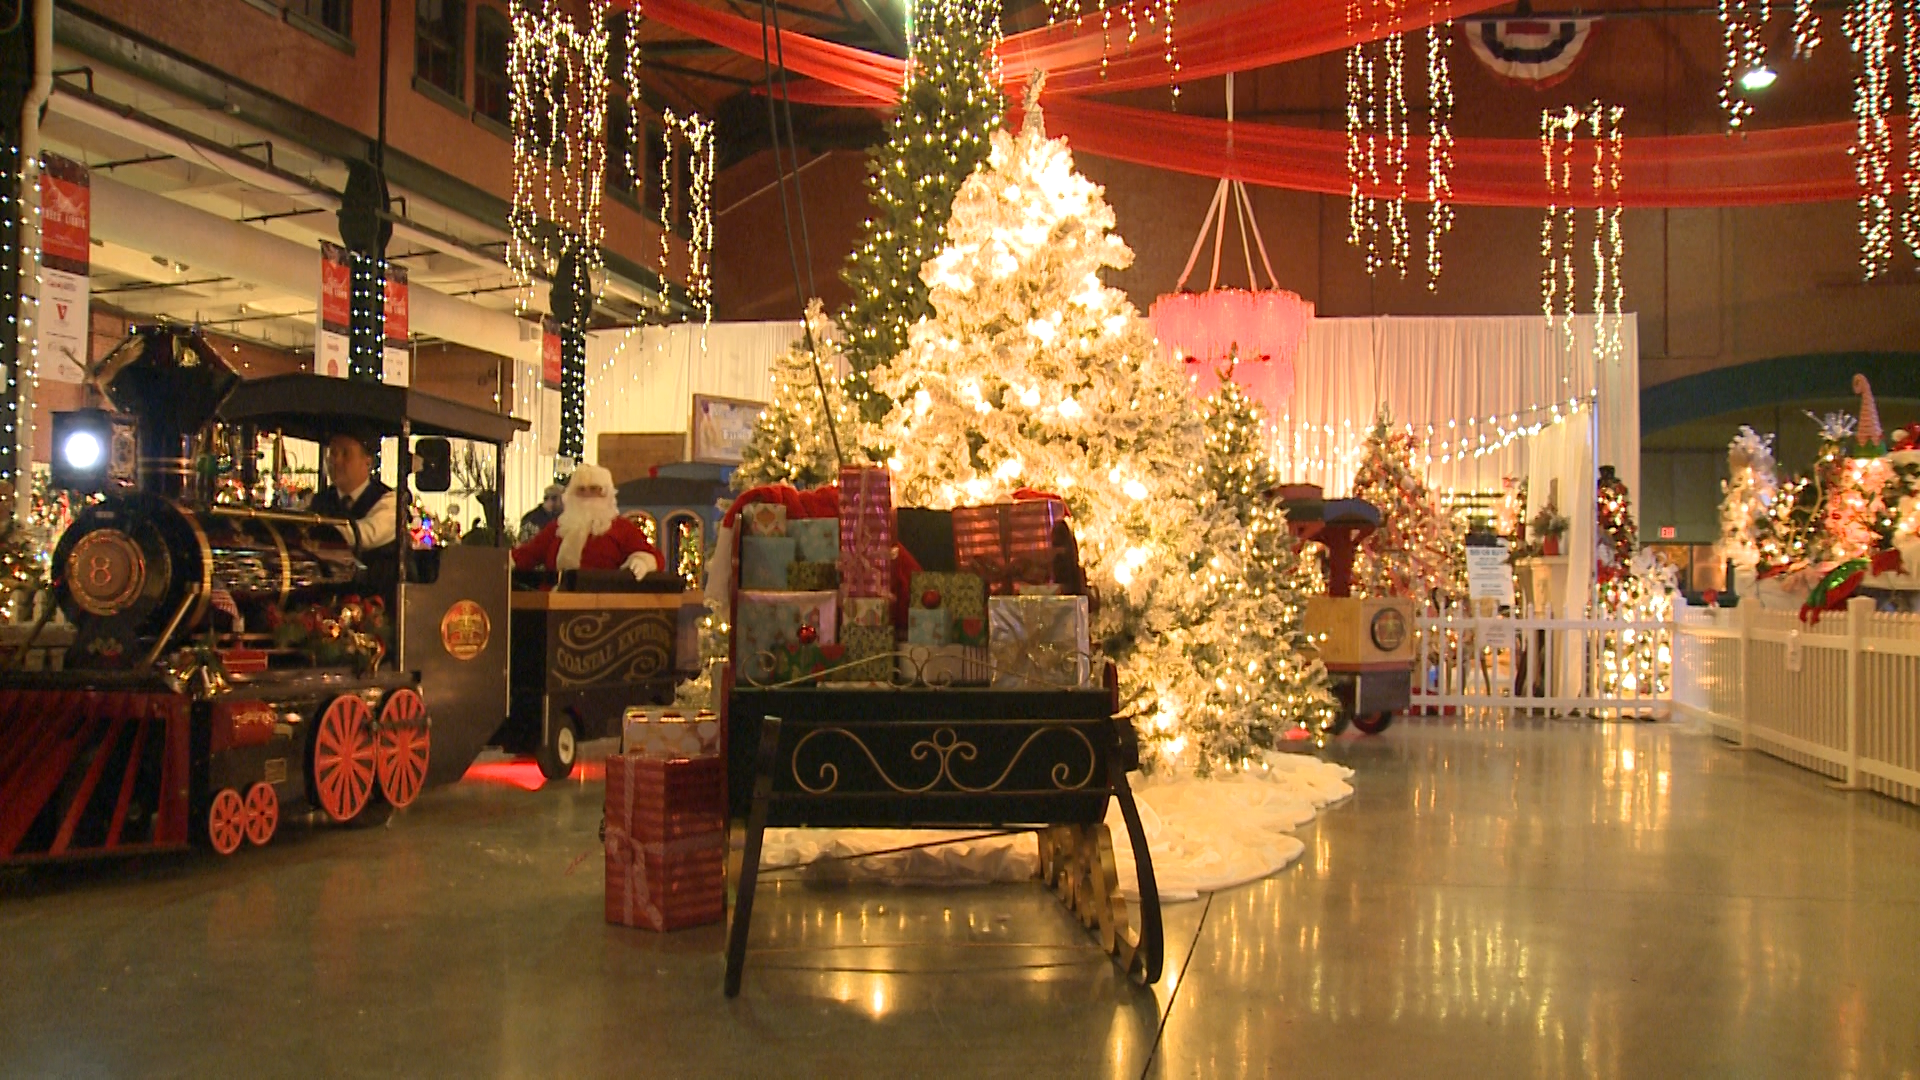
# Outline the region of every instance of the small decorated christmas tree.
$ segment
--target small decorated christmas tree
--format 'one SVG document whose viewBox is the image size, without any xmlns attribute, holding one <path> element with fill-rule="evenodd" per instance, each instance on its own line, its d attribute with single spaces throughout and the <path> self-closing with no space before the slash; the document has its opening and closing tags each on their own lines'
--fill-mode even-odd
<svg viewBox="0 0 1920 1080">
<path fill-rule="evenodd" d="M 1231 651 L 1208 661 L 1233 673 L 1229 685 L 1217 687 L 1221 716 L 1231 721 L 1199 736 L 1203 760 L 1247 760 L 1255 749 L 1271 747 L 1295 726 L 1323 738 L 1334 724 L 1335 706 L 1323 665 L 1306 657 L 1309 644 L 1301 624 L 1307 594 L 1317 590 L 1311 560 L 1304 558 L 1273 493 L 1281 479 L 1262 443 L 1265 422 L 1260 407 L 1229 378 L 1203 404 L 1207 457 L 1204 497 L 1220 523 L 1214 545 L 1231 545 L 1237 530 L 1237 548 L 1228 551 L 1235 573 L 1196 566 L 1196 577 L 1206 583 L 1227 632 L 1210 644 Z"/>
<path fill-rule="evenodd" d="M 1723 496 L 1720 507 L 1721 536 L 1716 549 L 1717 556 L 1743 569 L 1753 569 L 1763 564 L 1772 564 L 1778 552 L 1763 552 L 1756 531 L 1756 522 L 1770 520 L 1770 509 L 1778 495 L 1779 481 L 1772 449 L 1772 436 L 1763 437 L 1743 424 L 1728 448 L 1729 479 L 1722 483 Z"/>
<path fill-rule="evenodd" d="M 1004 104 L 991 66 L 999 37 L 1000 4 L 995 0 L 974 4 L 948 0 L 909 4 L 912 45 L 908 78 L 890 124 L 888 141 L 872 151 L 868 184 L 871 216 L 842 276 L 853 296 L 838 320 L 846 332 L 845 352 L 851 369 L 848 388 L 868 420 L 878 420 L 892 403 L 871 393 L 865 374 L 907 348 L 909 327 L 932 310 L 919 268 L 941 245 L 941 233 L 960 185 L 987 155 L 990 135 L 1000 124 Z"/>
<path fill-rule="evenodd" d="M 843 380 L 844 366 L 836 329 L 817 299 L 810 303 L 806 315 L 818 355 L 818 375 L 804 335 L 772 365 L 769 401 L 760 416 L 731 482 L 736 491 L 783 482 L 804 490 L 836 482 L 841 461 L 865 461 L 855 453 L 864 431 L 858 412 L 848 398 Z M 827 420 L 829 407 L 833 421 L 831 431 Z"/>
<path fill-rule="evenodd" d="M 1597 580 L 1603 584 L 1627 575 L 1638 548 L 1637 526 L 1631 511 L 1630 494 L 1625 483 L 1619 479 L 1613 466 L 1601 466 L 1596 491 L 1596 514 L 1598 527 Z"/>
<path fill-rule="evenodd" d="M 1413 460 L 1412 434 L 1394 428 L 1389 410 L 1383 404 L 1368 435 L 1353 486 L 1353 496 L 1373 504 L 1381 513 L 1380 527 L 1362 542 L 1355 559 L 1353 579 L 1355 595 L 1403 597 L 1423 606 L 1436 602 L 1436 592 L 1445 589 L 1450 575 L 1445 523 L 1436 511 L 1425 481 Z"/>
</svg>

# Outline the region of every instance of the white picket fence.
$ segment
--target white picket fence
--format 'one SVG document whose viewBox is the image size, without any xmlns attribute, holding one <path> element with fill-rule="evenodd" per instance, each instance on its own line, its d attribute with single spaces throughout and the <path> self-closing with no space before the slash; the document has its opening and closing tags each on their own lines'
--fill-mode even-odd
<svg viewBox="0 0 1920 1080">
<path fill-rule="evenodd" d="M 1872 600 L 1854 597 L 1844 612 L 1832 612 L 1815 625 L 1802 624 L 1794 612 L 1766 610 L 1744 603 L 1733 609 L 1682 609 L 1677 616 L 1673 704 L 1677 716 L 1702 721 L 1720 737 L 1830 776 L 1851 788 L 1875 790 L 1910 803 L 1920 803 L 1920 615 L 1876 614 Z"/>
<path fill-rule="evenodd" d="M 1414 712 L 1495 709 L 1553 715 L 1585 715 L 1600 718 L 1660 718 L 1668 714 L 1674 623 L 1600 618 L 1482 617 L 1449 614 L 1417 616 L 1412 706 Z"/>
</svg>

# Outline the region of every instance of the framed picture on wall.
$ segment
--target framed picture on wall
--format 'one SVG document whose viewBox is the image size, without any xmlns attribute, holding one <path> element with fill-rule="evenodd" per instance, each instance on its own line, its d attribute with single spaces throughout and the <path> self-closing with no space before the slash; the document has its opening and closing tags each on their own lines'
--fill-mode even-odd
<svg viewBox="0 0 1920 1080">
<path fill-rule="evenodd" d="M 763 404 L 758 402 L 695 394 L 692 399 L 692 413 L 690 423 L 691 461 L 724 464 L 737 464 L 741 462 Z"/>
</svg>

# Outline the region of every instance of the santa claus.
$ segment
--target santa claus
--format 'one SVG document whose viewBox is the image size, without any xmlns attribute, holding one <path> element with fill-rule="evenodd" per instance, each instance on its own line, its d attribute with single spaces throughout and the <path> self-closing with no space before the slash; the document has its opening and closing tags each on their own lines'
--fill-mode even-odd
<svg viewBox="0 0 1920 1080">
<path fill-rule="evenodd" d="M 563 571 L 577 569 L 600 570 L 624 568 L 638 578 L 660 567 L 659 554 L 637 525 L 619 515 L 610 470 L 594 465 L 580 465 L 572 475 L 562 498 L 563 508 L 559 516 L 545 525 L 531 540 L 513 549 L 512 556 L 517 568 Z"/>
</svg>

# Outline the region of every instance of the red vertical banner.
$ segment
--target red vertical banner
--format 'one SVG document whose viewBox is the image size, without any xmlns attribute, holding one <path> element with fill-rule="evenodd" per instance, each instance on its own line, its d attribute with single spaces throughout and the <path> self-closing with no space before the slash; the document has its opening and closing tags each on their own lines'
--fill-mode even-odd
<svg viewBox="0 0 1920 1080">
<path fill-rule="evenodd" d="M 39 356 L 39 378 L 68 383 L 83 383 L 89 359 L 90 257 L 90 175 L 85 165 L 49 153 L 43 156 L 38 185 L 40 204 L 40 279 L 37 341 Z"/>
<path fill-rule="evenodd" d="M 383 382 L 392 385 L 411 385 L 410 318 L 410 292 L 406 268 L 389 263 L 386 272 L 384 295 L 384 317 Z"/>
<path fill-rule="evenodd" d="M 347 377 L 349 369 L 351 310 L 351 276 L 346 249 L 323 241 L 320 250 L 320 291 L 317 331 L 314 354 L 314 371 L 319 374 L 340 378 Z"/>
<path fill-rule="evenodd" d="M 562 384 L 563 354 L 559 324 L 550 317 L 542 317 L 542 385 L 548 389 L 559 390 Z"/>
</svg>

